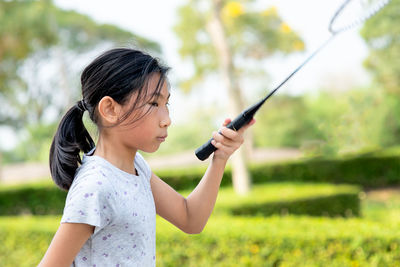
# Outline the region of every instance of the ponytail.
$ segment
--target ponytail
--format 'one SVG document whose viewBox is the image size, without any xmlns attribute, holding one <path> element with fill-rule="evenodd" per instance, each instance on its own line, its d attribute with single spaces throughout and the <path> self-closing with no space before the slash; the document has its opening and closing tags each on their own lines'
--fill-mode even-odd
<svg viewBox="0 0 400 267">
<path fill-rule="evenodd" d="M 87 153 L 95 147 L 95 144 L 85 127 L 82 120 L 84 112 L 87 108 L 82 100 L 68 110 L 62 119 L 59 125 L 56 133 L 51 144 L 49 162 L 50 160 L 50 170 L 53 181 L 55 182 L 57 186 L 64 190 L 69 190 L 74 178 L 76 170 L 82 162 L 80 156 L 80 151 Z"/>
</svg>

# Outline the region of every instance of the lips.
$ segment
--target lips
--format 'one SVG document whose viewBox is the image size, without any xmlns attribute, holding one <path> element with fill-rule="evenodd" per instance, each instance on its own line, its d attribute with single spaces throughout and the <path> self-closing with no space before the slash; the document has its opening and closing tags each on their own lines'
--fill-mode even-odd
<svg viewBox="0 0 400 267">
<path fill-rule="evenodd" d="M 158 136 L 157 139 L 158 141 L 163 142 L 166 140 L 167 136 L 168 135 L 164 135 L 162 136 Z"/>
</svg>

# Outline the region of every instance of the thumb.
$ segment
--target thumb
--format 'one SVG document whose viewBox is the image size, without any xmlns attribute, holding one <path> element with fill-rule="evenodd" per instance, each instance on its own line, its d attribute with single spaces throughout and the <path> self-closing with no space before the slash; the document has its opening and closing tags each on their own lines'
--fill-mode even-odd
<svg viewBox="0 0 400 267">
<path fill-rule="evenodd" d="M 224 127 L 228 125 L 231 121 L 231 119 L 230 118 L 226 118 L 223 123 L 223 125 Z"/>
</svg>

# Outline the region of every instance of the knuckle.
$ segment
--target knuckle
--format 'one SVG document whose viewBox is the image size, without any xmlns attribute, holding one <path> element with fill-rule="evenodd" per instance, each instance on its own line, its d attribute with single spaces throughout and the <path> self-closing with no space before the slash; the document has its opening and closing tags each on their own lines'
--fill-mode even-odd
<svg viewBox="0 0 400 267">
<path fill-rule="evenodd" d="M 219 142 L 221 142 L 223 138 L 220 134 L 216 134 L 214 137 L 215 140 Z"/>
<path fill-rule="evenodd" d="M 220 134 L 216 132 L 213 132 L 212 137 L 213 135 L 214 140 L 215 139 L 219 138 Z"/>
</svg>

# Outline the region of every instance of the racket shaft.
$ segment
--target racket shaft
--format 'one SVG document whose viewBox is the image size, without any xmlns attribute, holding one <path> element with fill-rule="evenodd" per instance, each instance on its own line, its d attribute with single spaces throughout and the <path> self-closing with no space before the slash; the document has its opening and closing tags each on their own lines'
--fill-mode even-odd
<svg viewBox="0 0 400 267">
<path fill-rule="evenodd" d="M 211 138 L 204 144 L 195 151 L 197 158 L 203 161 L 209 157 L 217 148 L 214 147 L 211 142 L 214 138 Z M 243 112 L 227 125 L 226 127 L 236 131 L 240 129 L 242 127 L 247 124 L 251 121 L 253 117 L 252 116 L 248 116 Z"/>
</svg>

